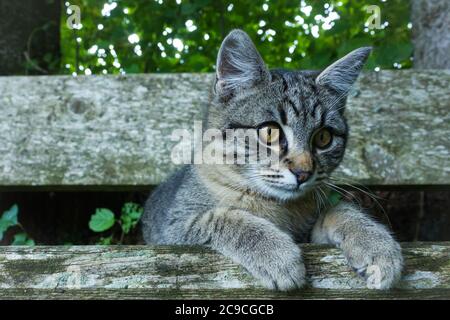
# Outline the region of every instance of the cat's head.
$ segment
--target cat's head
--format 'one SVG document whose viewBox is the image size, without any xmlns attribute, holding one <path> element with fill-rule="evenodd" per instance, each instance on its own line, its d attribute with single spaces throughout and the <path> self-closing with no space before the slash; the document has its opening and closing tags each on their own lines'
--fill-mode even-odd
<svg viewBox="0 0 450 320">
<path fill-rule="evenodd" d="M 343 158 L 348 134 L 348 129 L 344 115 L 344 109 L 348 92 L 358 76 L 371 50 L 366 47 L 355 50 L 320 72 L 269 70 L 248 35 L 240 30 L 234 30 L 224 39 L 217 58 L 214 102 L 209 111 L 209 126 L 224 130 L 230 128 L 254 128 L 258 130 L 258 139 L 263 142 L 278 137 L 277 152 L 279 159 L 277 163 L 237 164 L 231 165 L 240 178 L 240 184 L 264 195 L 281 200 L 294 199 L 313 189 L 336 168 Z"/>
</svg>

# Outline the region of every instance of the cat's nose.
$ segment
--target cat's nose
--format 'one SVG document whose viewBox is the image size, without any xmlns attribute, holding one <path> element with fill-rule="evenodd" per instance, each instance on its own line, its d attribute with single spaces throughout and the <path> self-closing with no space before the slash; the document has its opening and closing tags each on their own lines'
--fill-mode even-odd
<svg viewBox="0 0 450 320">
<path fill-rule="evenodd" d="M 304 171 L 300 169 L 294 168 L 290 169 L 290 170 L 296 177 L 298 183 L 301 184 L 305 182 L 311 177 L 312 173 L 313 172 L 308 171 Z"/>
</svg>

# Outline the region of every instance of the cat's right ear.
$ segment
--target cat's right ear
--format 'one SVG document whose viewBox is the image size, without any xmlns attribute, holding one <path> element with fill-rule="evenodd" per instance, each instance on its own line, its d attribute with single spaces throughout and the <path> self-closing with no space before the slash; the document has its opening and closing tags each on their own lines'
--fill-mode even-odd
<svg viewBox="0 0 450 320">
<path fill-rule="evenodd" d="M 341 95 L 346 95 L 349 91 L 360 73 L 372 49 L 371 47 L 362 47 L 351 52 L 328 67 L 323 71 L 320 74 L 316 79 L 317 84 L 331 88 Z"/>
<path fill-rule="evenodd" d="M 270 82 L 270 73 L 261 57 L 249 36 L 244 31 L 236 29 L 230 32 L 227 37 L 223 40 L 221 47 L 218 54 L 216 68 L 216 76 L 215 93 L 222 97 L 228 97 L 232 95 L 237 91 L 240 91 L 254 87 L 258 85 Z"/>
</svg>

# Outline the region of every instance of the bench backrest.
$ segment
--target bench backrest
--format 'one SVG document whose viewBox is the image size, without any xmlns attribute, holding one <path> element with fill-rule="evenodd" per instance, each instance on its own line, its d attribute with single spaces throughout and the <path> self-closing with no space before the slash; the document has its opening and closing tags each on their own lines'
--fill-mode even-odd
<svg viewBox="0 0 450 320">
<path fill-rule="evenodd" d="M 146 187 L 160 183 L 174 167 L 169 154 L 176 142 L 170 139 L 173 130 L 181 128 L 192 129 L 194 120 L 201 120 L 204 107 L 209 103 L 212 74 L 152 74 L 146 75 L 74 77 L 66 76 L 20 77 L 0 77 L 0 187 L 35 186 L 56 188 L 105 186 L 114 187 Z M 348 100 L 347 115 L 352 130 L 346 157 L 336 175 L 368 185 L 448 185 L 450 181 L 450 100 L 450 71 L 425 71 L 405 70 L 372 72 L 362 74 Z"/>
</svg>

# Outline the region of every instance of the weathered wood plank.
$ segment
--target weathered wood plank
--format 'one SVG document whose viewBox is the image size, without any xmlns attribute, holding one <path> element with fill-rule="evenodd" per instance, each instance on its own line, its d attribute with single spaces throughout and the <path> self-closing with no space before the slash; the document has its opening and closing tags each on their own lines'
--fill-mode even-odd
<svg viewBox="0 0 450 320">
<path fill-rule="evenodd" d="M 307 288 L 301 291 L 291 292 L 275 292 L 259 289 L 216 290 L 212 289 L 196 290 L 192 289 L 174 290 L 167 289 L 159 290 L 145 288 L 141 289 L 108 289 L 103 289 L 2 289 L 0 292 L 0 300 L 8 299 L 27 300 L 35 299 L 66 300 L 98 300 L 105 299 L 110 300 L 117 299 L 126 300 L 171 299 L 272 299 L 294 299 L 309 300 L 316 299 L 339 300 L 345 299 L 360 300 L 374 299 L 379 300 L 406 300 L 411 299 L 450 300 L 450 289 L 436 289 L 432 290 L 426 289 L 405 290 L 397 289 L 388 291 L 384 291 L 351 289 L 340 290 L 314 289 Z"/>
<path fill-rule="evenodd" d="M 64 76 L 46 77 L 0 77 L 0 186 L 146 186 L 159 184 L 174 167 L 168 156 L 174 143 L 170 138 L 172 130 L 178 128 L 192 129 L 193 121 L 202 119 L 202 110 L 208 103 L 212 76 L 208 74 L 154 74 L 150 75 L 71 77 Z M 348 114 L 352 136 L 347 154 L 338 174 L 356 182 L 368 184 L 448 185 L 450 181 L 450 111 L 450 71 L 422 71 L 407 70 L 364 73 L 356 85 L 353 96 L 349 99 Z"/>
<path fill-rule="evenodd" d="M 356 299 L 377 298 L 439 298 L 450 299 L 450 242 L 426 243 L 403 244 L 403 250 L 406 266 L 402 280 L 394 290 L 380 291 L 366 289 L 365 282 L 348 267 L 340 251 L 330 247 L 307 244 L 302 246 L 308 275 L 308 287 L 294 292 L 276 292 L 263 289 L 243 268 L 224 257 L 210 250 L 198 247 L 174 246 L 127 246 L 115 247 L 111 246 L 51 247 L 0 247 L 0 298 L 80 298 L 84 299 L 99 298 L 303 298 L 352 298 Z"/>
</svg>

